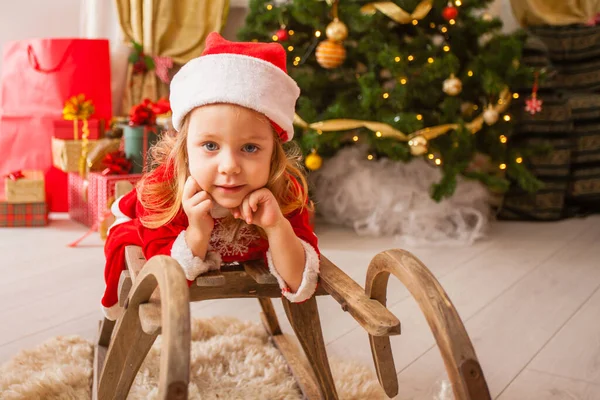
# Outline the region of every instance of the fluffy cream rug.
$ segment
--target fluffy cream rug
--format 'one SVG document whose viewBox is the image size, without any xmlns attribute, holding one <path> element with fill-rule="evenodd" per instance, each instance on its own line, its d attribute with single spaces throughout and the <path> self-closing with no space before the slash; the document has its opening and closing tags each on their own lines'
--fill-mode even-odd
<svg viewBox="0 0 600 400">
<path fill-rule="evenodd" d="M 260 325 L 231 318 L 219 317 L 192 321 L 191 372 L 189 399 L 226 399 L 231 400 L 266 399 L 289 400 L 302 399 L 301 394 L 280 353 L 269 341 L 264 329 Z M 53 400 L 89 399 L 92 375 L 93 349 L 90 342 L 78 336 L 54 337 L 35 349 L 21 351 L 11 360 L 0 367 L 0 398 L 4 400 L 40 399 Z M 352 363 L 332 360 L 331 364 L 336 386 L 341 399 L 387 399 L 374 376 L 366 367 Z M 138 373 L 128 399 L 155 399 L 157 395 L 158 368 L 160 359 L 160 336 Z"/>
</svg>

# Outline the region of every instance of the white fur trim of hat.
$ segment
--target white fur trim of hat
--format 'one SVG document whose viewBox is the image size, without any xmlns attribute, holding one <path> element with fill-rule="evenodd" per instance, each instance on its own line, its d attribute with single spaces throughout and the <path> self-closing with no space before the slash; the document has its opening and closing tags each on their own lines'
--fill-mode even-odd
<svg viewBox="0 0 600 400">
<path fill-rule="evenodd" d="M 197 107 L 210 104 L 223 103 L 236 104 L 262 113 L 281 129 L 280 136 L 284 142 L 292 139 L 294 133 L 293 126 L 295 111 L 295 104 L 300 94 L 300 90 L 297 84 L 285 71 L 286 53 L 282 46 L 276 43 L 228 42 L 215 32 L 209 35 L 203 55 L 190 61 L 182 67 L 172 80 L 170 90 L 170 100 L 172 111 L 172 120 L 174 129 L 179 131 L 187 114 Z"/>
</svg>

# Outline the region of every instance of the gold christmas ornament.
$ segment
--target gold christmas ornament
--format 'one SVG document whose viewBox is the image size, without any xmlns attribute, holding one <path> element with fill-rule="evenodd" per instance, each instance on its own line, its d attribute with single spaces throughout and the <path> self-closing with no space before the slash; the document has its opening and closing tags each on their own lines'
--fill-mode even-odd
<svg viewBox="0 0 600 400">
<path fill-rule="evenodd" d="M 461 114 L 465 117 L 469 118 L 474 114 L 475 108 L 474 109 L 475 104 L 471 102 L 465 102 L 461 104 Z"/>
<path fill-rule="evenodd" d="M 461 93 L 462 89 L 462 84 L 461 80 L 455 77 L 453 73 L 451 76 L 443 82 L 443 92 L 451 96 L 456 96 Z"/>
<path fill-rule="evenodd" d="M 428 149 L 428 142 L 426 138 L 422 136 L 419 135 L 414 137 L 408 141 L 408 143 L 410 147 L 411 154 L 415 156 L 419 156 L 427 153 Z"/>
<path fill-rule="evenodd" d="M 324 68 L 329 69 L 333 69 L 338 67 L 345 61 L 346 55 L 346 51 L 344 47 L 341 43 L 329 39 L 322 42 L 317 46 L 315 54 L 318 63 Z"/>
<path fill-rule="evenodd" d="M 483 114 L 483 118 L 486 124 L 490 126 L 494 124 L 498 121 L 499 115 L 498 110 L 494 109 L 490 104 L 486 110 L 485 110 Z"/>
<path fill-rule="evenodd" d="M 308 169 L 312 171 L 313 171 L 317 170 L 321 168 L 323 162 L 322 158 L 317 152 L 313 150 L 312 154 L 307 155 L 305 159 L 305 164 Z"/>
<path fill-rule="evenodd" d="M 346 25 L 336 17 L 326 28 L 326 34 L 327 38 L 336 41 L 340 42 L 344 40 L 348 37 L 348 29 Z"/>
</svg>

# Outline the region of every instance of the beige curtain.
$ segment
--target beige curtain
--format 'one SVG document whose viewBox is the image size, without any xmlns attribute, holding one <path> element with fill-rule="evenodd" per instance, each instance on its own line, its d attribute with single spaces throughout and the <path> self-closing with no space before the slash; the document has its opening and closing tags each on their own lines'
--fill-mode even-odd
<svg viewBox="0 0 600 400">
<path fill-rule="evenodd" d="M 555 25 L 584 24 L 591 20 L 596 14 L 600 12 L 600 0 L 511 0 L 511 5 L 517 21 L 523 26 L 544 25 L 542 24 Z"/>
<path fill-rule="evenodd" d="M 175 65 L 180 65 L 200 55 L 203 49 L 206 36 L 213 31 L 221 31 L 225 23 L 229 9 L 229 0 L 115 0 L 120 25 L 126 42 L 135 41 L 143 46 L 144 53 L 152 57 L 159 56 L 172 58 Z M 133 67 L 130 63 L 127 73 L 127 80 L 124 92 L 122 113 L 128 113 L 132 105 L 138 103 L 145 98 L 155 100 L 168 95 L 168 86 L 157 77 L 154 70 L 143 74 L 133 74 Z"/>
</svg>

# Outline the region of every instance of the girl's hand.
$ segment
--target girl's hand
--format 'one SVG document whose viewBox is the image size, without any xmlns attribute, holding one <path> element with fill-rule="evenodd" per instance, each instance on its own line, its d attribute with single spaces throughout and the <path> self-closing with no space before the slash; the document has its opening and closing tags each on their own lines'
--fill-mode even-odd
<svg viewBox="0 0 600 400">
<path fill-rule="evenodd" d="M 234 217 L 245 220 L 247 224 L 253 224 L 267 230 L 278 225 L 284 218 L 278 203 L 270 190 L 266 188 L 262 188 L 248 194 L 244 199 L 240 206 L 231 210 Z"/>
<path fill-rule="evenodd" d="M 206 240 L 208 240 L 214 227 L 214 220 L 210 214 L 213 205 L 213 201 L 211 196 L 199 186 L 197 182 L 190 176 L 186 181 L 183 190 L 182 206 L 188 218 L 189 224 L 189 228 Z"/>
</svg>

